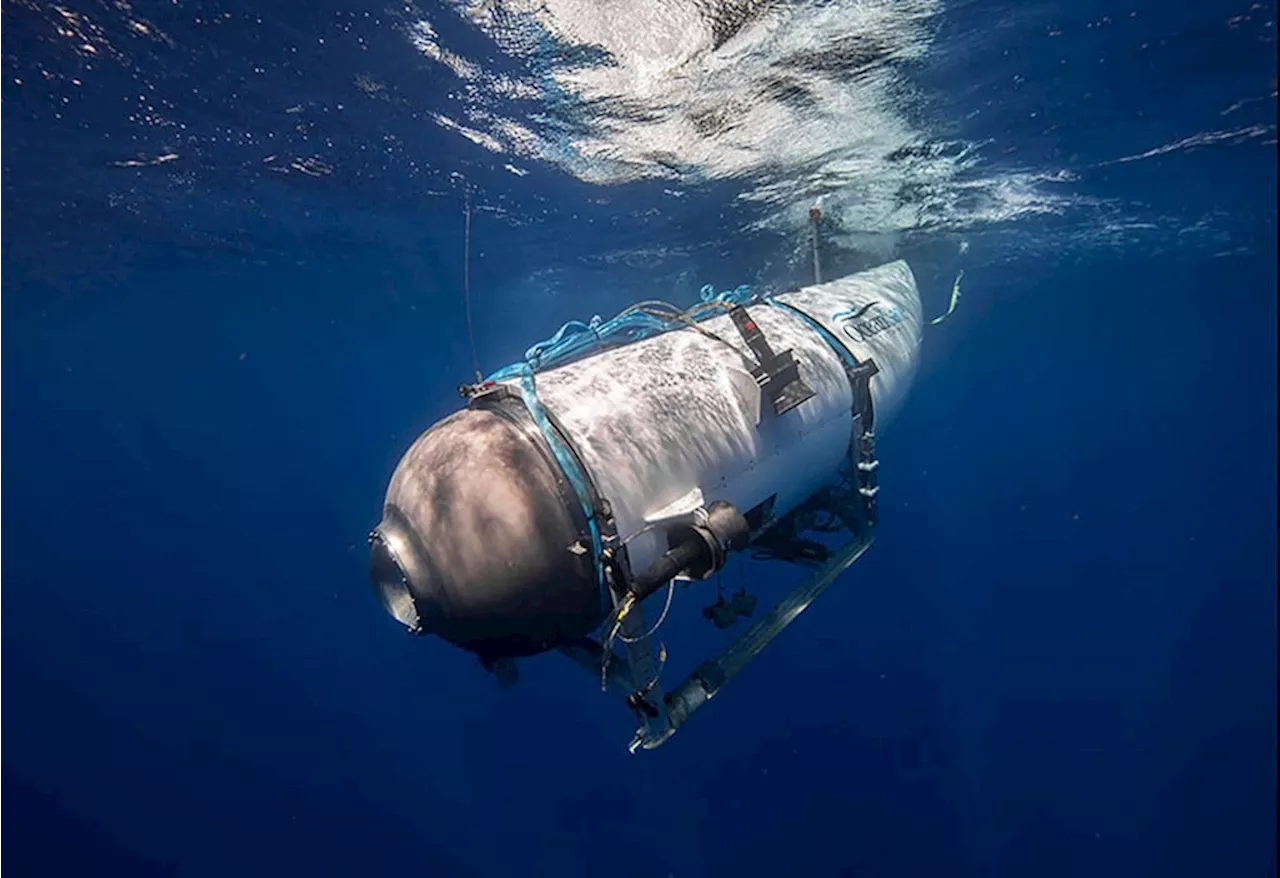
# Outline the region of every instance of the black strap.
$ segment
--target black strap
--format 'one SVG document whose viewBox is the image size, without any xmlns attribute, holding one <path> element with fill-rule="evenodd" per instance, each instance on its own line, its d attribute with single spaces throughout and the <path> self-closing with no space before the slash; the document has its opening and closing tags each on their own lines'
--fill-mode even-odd
<svg viewBox="0 0 1280 878">
<path fill-rule="evenodd" d="M 750 316 L 745 307 L 739 305 L 731 309 L 730 316 L 741 335 L 761 366 L 766 366 L 774 361 L 776 356 L 758 326 Z"/>
<path fill-rule="evenodd" d="M 873 359 L 869 359 L 859 363 L 853 368 L 848 370 L 853 397 L 852 407 L 854 414 L 862 414 L 862 424 L 864 431 L 874 432 L 874 410 L 873 399 L 870 389 L 870 379 L 881 371 Z"/>
<path fill-rule="evenodd" d="M 869 526 L 874 527 L 877 521 L 877 507 L 876 496 L 878 492 L 877 479 L 878 461 L 876 457 L 874 427 L 874 406 L 870 386 L 870 379 L 880 371 L 874 360 L 868 359 L 847 370 L 853 394 L 852 409 L 861 426 L 860 436 L 855 437 L 852 457 L 858 492 L 862 499 L 863 513 Z"/>
<path fill-rule="evenodd" d="M 751 371 L 763 392 L 767 394 L 774 407 L 775 414 L 780 416 L 814 396 L 815 392 L 800 380 L 797 363 L 790 349 L 775 354 L 763 333 L 744 307 L 739 305 L 731 309 L 729 314 L 740 334 L 755 357 L 758 366 Z"/>
</svg>

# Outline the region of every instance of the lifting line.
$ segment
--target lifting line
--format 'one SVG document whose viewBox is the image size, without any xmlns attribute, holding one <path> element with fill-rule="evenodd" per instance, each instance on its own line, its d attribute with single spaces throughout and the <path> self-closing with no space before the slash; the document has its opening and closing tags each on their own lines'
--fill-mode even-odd
<svg viewBox="0 0 1280 878">
<path fill-rule="evenodd" d="M 465 195 L 464 220 L 464 300 L 465 316 L 469 342 L 477 384 L 483 383 L 483 376 L 479 366 L 472 321 L 470 295 L 470 252 L 471 230 L 471 211 L 470 192 L 469 187 L 464 189 Z"/>
</svg>

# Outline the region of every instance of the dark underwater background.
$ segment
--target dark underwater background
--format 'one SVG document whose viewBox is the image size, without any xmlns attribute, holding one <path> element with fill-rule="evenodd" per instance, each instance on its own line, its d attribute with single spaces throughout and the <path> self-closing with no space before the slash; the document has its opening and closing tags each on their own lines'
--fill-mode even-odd
<svg viewBox="0 0 1280 878">
<path fill-rule="evenodd" d="M 1275 2 L 636 4 L 117 2 L 3 2 L 3 425 L 3 865 L 7 875 L 755 876 L 1266 876 L 1276 874 L 1276 9 Z M 557 654 L 522 662 L 520 685 L 503 692 L 472 658 L 435 639 L 412 639 L 381 610 L 368 584 L 366 539 L 394 464 L 416 435 L 460 405 L 454 388 L 473 373 L 463 303 L 464 207 L 473 204 L 470 279 L 478 361 L 492 371 L 562 325 L 651 297 L 691 305 L 701 284 L 775 289 L 809 280 L 807 207 L 822 196 L 824 269 L 830 277 L 900 257 L 914 268 L 928 316 L 944 313 L 956 274 L 965 271 L 956 313 L 925 332 L 920 371 L 902 415 L 881 438 L 881 523 L 873 549 L 667 746 L 630 756 L 630 713 Z M 672 664 L 689 668 L 718 640 L 697 614 L 702 596 L 680 592 L 672 612 Z M 767 599 L 789 573 L 746 564 L 731 573 Z"/>
</svg>

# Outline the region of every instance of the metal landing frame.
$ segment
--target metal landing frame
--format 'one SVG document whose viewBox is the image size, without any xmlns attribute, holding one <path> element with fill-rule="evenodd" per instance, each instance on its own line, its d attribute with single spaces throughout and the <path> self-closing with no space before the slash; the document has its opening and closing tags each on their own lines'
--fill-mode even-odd
<svg viewBox="0 0 1280 878">
<path fill-rule="evenodd" d="M 667 741 L 702 707 L 714 698 L 724 686 L 812 604 L 816 598 L 869 549 L 875 539 L 869 535 L 861 538 L 853 538 L 785 596 L 767 613 L 759 618 L 714 659 L 702 663 L 666 696 L 653 688 L 649 691 L 657 696 L 657 716 L 641 715 L 642 721 L 629 747 L 630 751 L 654 749 Z M 644 656 L 614 654 L 607 666 L 607 687 L 626 699 L 644 686 L 644 682 L 654 678 L 651 669 L 656 663 L 647 639 L 634 644 L 625 644 L 628 653 L 642 652 Z M 561 651 L 591 674 L 599 676 L 604 658 L 604 647 L 595 640 L 585 639 L 561 647 Z M 632 668 L 646 667 L 644 674 L 633 674 Z"/>
<path fill-rule="evenodd" d="M 589 637 L 560 646 L 559 650 L 602 682 L 602 688 L 619 693 L 638 720 L 638 727 L 628 750 L 655 749 L 670 739 L 701 708 L 803 612 L 873 545 L 876 520 L 877 468 L 874 432 L 862 429 L 862 418 L 855 417 L 855 437 L 842 483 L 822 491 L 801 508 L 772 523 L 754 536 L 746 551 L 765 549 L 777 558 L 810 567 L 812 572 L 716 657 L 701 664 L 666 695 L 659 680 L 665 655 L 655 656 L 641 606 L 637 606 L 622 619 L 622 654 Z M 803 539 L 802 535 L 811 531 L 827 534 L 845 532 L 849 538 L 836 550 Z M 801 553 L 786 557 L 775 552 L 775 548 L 802 544 L 830 551 L 822 560 Z M 827 515 L 827 524 L 816 524 L 816 515 Z"/>
</svg>

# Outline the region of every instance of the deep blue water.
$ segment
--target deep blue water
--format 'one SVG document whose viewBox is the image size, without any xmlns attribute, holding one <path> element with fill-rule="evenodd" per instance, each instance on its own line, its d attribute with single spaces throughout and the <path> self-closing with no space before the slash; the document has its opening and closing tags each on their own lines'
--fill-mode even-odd
<svg viewBox="0 0 1280 878">
<path fill-rule="evenodd" d="M 551 41 L 516 51 L 459 6 L 205 3 L 6 3 L 3 8 L 3 863 L 8 875 L 310 875 L 927 876 L 1274 875 L 1276 804 L 1277 369 L 1275 3 L 1028 5 L 992 2 L 885 4 L 889 23 L 806 25 L 820 51 L 882 45 L 894 73 L 849 107 L 806 79 L 813 125 L 779 140 L 766 123 L 642 148 L 645 113 L 580 101 L 551 72 L 590 62 Z M 701 283 L 779 285 L 807 280 L 805 208 L 817 193 L 829 200 L 824 259 L 831 275 L 902 256 L 914 266 L 928 313 L 943 312 L 957 270 L 966 270 L 956 314 L 925 334 L 921 370 L 903 413 L 881 441 L 882 522 L 873 550 L 667 746 L 629 756 L 630 715 L 556 654 L 523 663 L 519 686 L 502 692 L 471 658 L 437 640 L 406 637 L 369 592 L 365 541 L 393 466 L 415 435 L 458 406 L 455 387 L 471 375 L 462 300 L 464 188 L 474 200 L 471 282 L 479 361 L 495 369 L 562 324 L 655 296 L 689 304 Z M 693 599 L 672 612 L 685 666 L 705 633 Z M 522 120 L 543 144 L 521 152 L 495 118 Z M 670 86 L 647 107 L 711 100 Z M 793 14 L 856 13 L 853 4 L 799 4 Z M 729 172 L 715 170 L 731 140 L 744 158 Z M 771 568 L 747 568 L 751 585 L 769 589 Z M 591 136 L 616 163 L 587 163 Z M 533 91 L 495 99 L 506 77 Z"/>
</svg>

